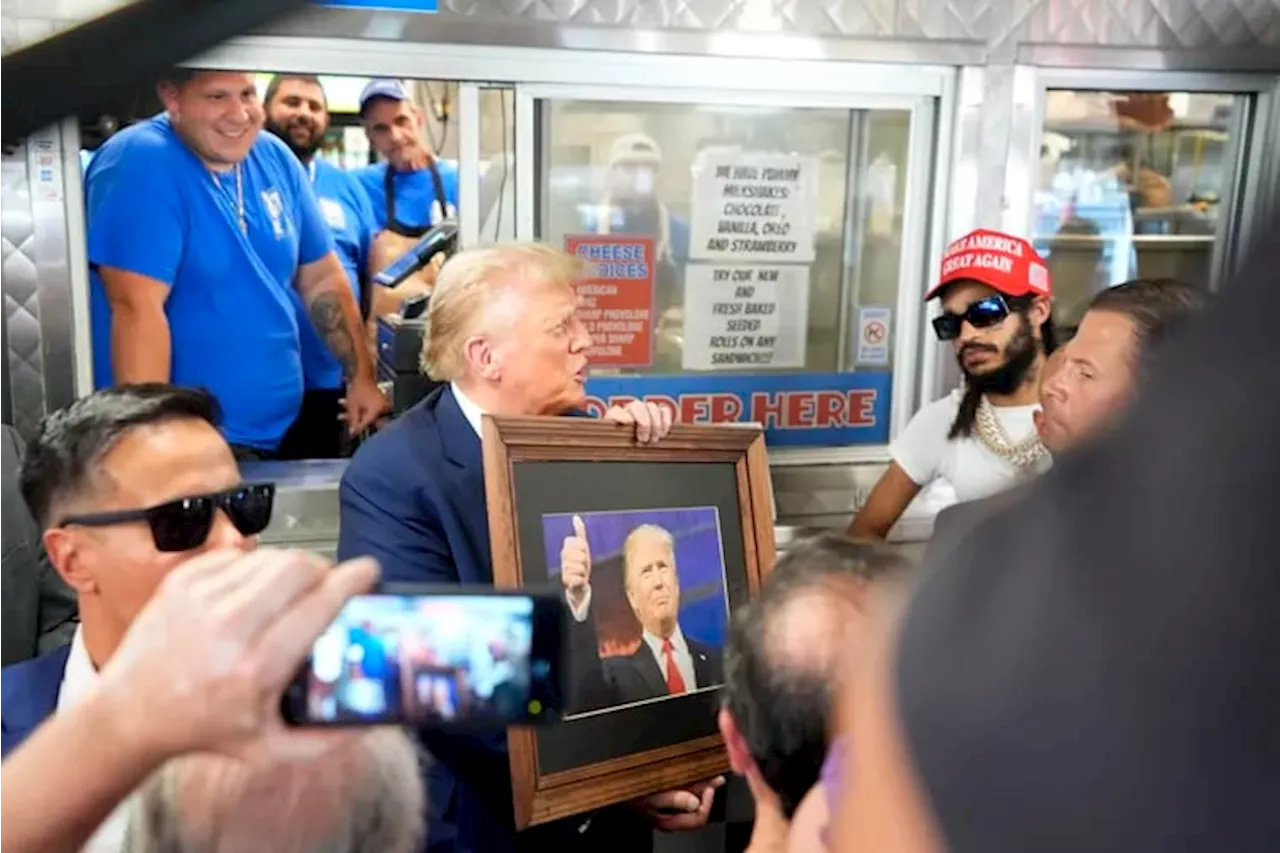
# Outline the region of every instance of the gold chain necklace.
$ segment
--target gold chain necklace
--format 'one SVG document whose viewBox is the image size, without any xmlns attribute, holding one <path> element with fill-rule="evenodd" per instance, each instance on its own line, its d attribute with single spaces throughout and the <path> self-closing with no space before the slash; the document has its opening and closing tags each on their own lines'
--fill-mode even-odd
<svg viewBox="0 0 1280 853">
<path fill-rule="evenodd" d="M 1031 471 L 1041 459 L 1047 455 L 1047 450 L 1041 442 L 1037 433 L 1019 442 L 1013 442 L 1000 424 L 992 405 L 985 395 L 981 399 L 975 417 L 976 434 L 980 442 L 991 452 L 1014 465 L 1021 472 L 1025 473 Z"/>
</svg>

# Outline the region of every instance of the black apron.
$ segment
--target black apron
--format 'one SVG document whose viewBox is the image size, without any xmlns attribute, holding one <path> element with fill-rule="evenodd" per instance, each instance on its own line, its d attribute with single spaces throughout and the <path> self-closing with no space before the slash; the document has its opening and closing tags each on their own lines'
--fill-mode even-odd
<svg viewBox="0 0 1280 853">
<path fill-rule="evenodd" d="M 434 159 L 428 165 L 434 189 L 435 203 L 428 208 L 426 225 L 419 227 L 407 225 L 396 218 L 396 200 L 394 184 L 394 171 L 389 163 L 384 173 L 385 208 L 386 229 L 398 235 L 414 239 L 424 237 L 432 226 L 430 219 L 431 210 L 438 204 L 444 218 L 448 218 L 448 203 L 442 180 Z"/>
</svg>

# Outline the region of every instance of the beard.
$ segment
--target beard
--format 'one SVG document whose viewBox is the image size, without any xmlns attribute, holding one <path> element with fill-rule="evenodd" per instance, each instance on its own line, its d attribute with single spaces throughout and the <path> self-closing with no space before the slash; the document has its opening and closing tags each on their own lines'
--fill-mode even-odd
<svg viewBox="0 0 1280 853">
<path fill-rule="evenodd" d="M 283 141 L 294 154 L 303 162 L 309 162 L 316 152 L 321 146 L 324 134 L 312 128 L 306 143 L 298 143 L 291 130 L 296 127 L 309 127 L 298 122 L 294 122 L 288 125 L 283 125 L 267 117 L 264 127 Z"/>
<path fill-rule="evenodd" d="M 965 376 L 968 388 L 984 394 L 1008 395 L 1014 393 L 1026 380 L 1040 350 L 1039 344 L 1032 335 L 1030 322 L 1025 315 L 1017 314 L 1018 326 L 1005 348 L 1003 364 L 995 369 L 981 373 L 969 371 L 964 365 L 965 350 L 980 349 L 986 351 L 995 351 L 994 347 L 982 345 L 969 345 L 957 354 L 960 367 Z"/>
</svg>

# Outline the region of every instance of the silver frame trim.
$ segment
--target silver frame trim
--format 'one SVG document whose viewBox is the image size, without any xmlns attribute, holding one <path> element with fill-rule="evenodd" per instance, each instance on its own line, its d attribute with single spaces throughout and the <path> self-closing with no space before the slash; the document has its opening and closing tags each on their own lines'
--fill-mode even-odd
<svg viewBox="0 0 1280 853">
<path fill-rule="evenodd" d="M 1271 121 L 1272 94 L 1279 87 L 1275 75 L 1173 71 L 1154 74 L 1136 69 L 1111 70 L 1091 68 L 1029 68 L 1034 75 L 1035 105 L 1032 123 L 1035 130 L 1030 139 L 1023 140 L 1020 155 L 1036 162 L 1042 137 L 1048 90 L 1180 92 L 1236 95 L 1230 159 L 1234 162 L 1223 197 L 1229 202 L 1218 222 L 1210 268 L 1210 287 L 1216 290 L 1241 262 L 1250 245 L 1254 218 L 1266 208 L 1267 200 L 1258 187 L 1272 158 L 1266 157 L 1268 131 L 1266 124 Z M 1029 181 L 1018 200 L 1026 205 L 1025 214 L 1015 221 L 1011 216 L 1005 222 L 1030 234 L 1034 227 L 1034 182 Z"/>
<path fill-rule="evenodd" d="M 459 246 L 463 249 L 474 248 L 480 244 L 480 174 L 479 170 L 480 150 L 480 108 L 479 85 L 475 83 L 460 83 L 458 87 L 458 107 L 456 112 L 458 124 L 458 164 Z"/>
<path fill-rule="evenodd" d="M 607 68 L 611 86 L 649 88 L 695 88 L 766 92 L 899 95 L 940 95 L 954 69 L 944 65 L 905 66 L 805 58 L 762 58 L 754 56 L 693 56 L 416 42 L 399 44 L 389 51 L 384 41 L 259 35 L 234 39 L 185 63 L 191 67 L 228 70 L 302 72 L 355 76 L 394 76 L 417 79 L 590 86 L 600 83 L 602 68 Z M 731 39 L 737 37 L 726 33 L 715 38 Z"/>
<path fill-rule="evenodd" d="M 67 118 L 62 123 L 62 160 L 67 238 L 67 258 L 69 269 L 73 365 L 73 386 L 76 399 L 94 391 L 89 268 L 87 256 L 87 231 L 85 217 L 83 173 L 81 169 L 79 124 L 76 118 Z M 81 203 L 71 203 L 70 199 L 77 199 Z"/>
</svg>

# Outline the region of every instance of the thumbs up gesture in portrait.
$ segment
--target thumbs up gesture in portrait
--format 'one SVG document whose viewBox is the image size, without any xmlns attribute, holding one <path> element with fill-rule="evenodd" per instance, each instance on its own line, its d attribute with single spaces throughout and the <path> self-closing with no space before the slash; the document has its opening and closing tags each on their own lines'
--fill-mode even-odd
<svg viewBox="0 0 1280 853">
<path fill-rule="evenodd" d="M 572 520 L 574 534 L 565 538 L 561 552 L 561 579 L 568 593 L 571 603 L 581 605 L 589 588 L 591 572 L 591 555 L 584 522 L 580 516 L 575 514 Z"/>
</svg>

